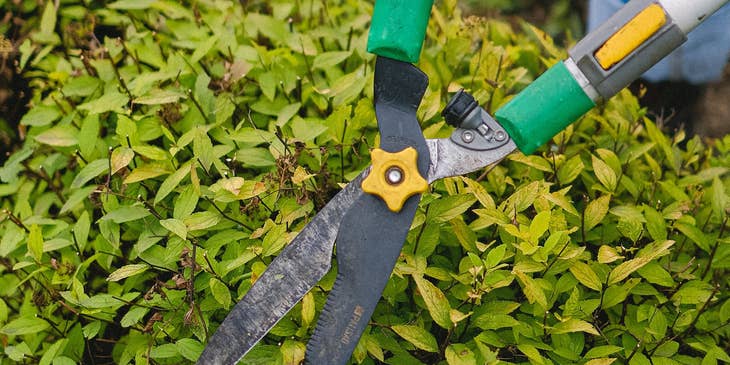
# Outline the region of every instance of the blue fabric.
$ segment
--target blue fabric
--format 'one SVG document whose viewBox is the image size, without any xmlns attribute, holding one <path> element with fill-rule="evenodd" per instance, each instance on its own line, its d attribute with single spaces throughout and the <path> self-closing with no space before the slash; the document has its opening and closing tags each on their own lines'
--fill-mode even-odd
<svg viewBox="0 0 730 365">
<path fill-rule="evenodd" d="M 711 17 L 689 34 L 687 42 L 644 74 L 644 78 L 654 82 L 663 81 L 687 81 L 694 84 L 699 84 L 718 81 L 722 78 L 722 72 L 730 57 L 730 4 L 727 4 Z M 627 0 L 589 0 L 588 27 L 589 31 L 597 27 L 614 13 L 620 9 Z"/>
</svg>

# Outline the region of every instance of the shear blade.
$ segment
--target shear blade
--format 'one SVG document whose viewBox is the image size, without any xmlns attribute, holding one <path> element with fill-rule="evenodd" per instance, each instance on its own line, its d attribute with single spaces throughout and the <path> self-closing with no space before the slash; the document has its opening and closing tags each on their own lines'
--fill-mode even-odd
<svg viewBox="0 0 730 365">
<path fill-rule="evenodd" d="M 363 175 L 361 174 L 336 195 L 271 263 L 243 298 L 228 315 L 212 337 L 197 362 L 200 365 L 212 365 L 235 364 L 327 273 L 331 266 L 332 249 L 342 218 L 350 208 L 353 202 L 363 194 L 360 185 Z"/>
</svg>

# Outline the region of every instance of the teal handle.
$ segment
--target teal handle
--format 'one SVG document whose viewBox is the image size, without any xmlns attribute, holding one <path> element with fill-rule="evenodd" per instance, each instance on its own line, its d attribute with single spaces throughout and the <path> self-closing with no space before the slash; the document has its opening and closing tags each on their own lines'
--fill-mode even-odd
<svg viewBox="0 0 730 365">
<path fill-rule="evenodd" d="M 414 63 L 418 61 L 425 36 L 433 0 L 376 0 L 369 35 L 367 51 L 372 53 L 405 62 Z"/>
<path fill-rule="evenodd" d="M 565 66 L 563 62 L 559 62 L 512 99 L 495 113 L 495 118 L 508 133 L 522 152 L 526 154 L 531 154 L 539 147 L 547 142 L 554 136 L 594 107 L 595 103 L 586 94 Z"/>
</svg>

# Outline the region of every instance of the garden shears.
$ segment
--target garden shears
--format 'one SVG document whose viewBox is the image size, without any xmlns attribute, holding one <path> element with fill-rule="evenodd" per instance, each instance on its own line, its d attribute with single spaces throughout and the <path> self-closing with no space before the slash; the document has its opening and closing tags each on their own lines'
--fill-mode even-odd
<svg viewBox="0 0 730 365">
<path fill-rule="evenodd" d="M 348 361 L 378 302 L 393 269 L 415 215 L 421 196 L 431 182 L 442 178 L 466 174 L 496 163 L 516 150 L 529 155 L 600 102 L 614 95 L 686 40 L 687 34 L 729 0 L 633 0 L 602 25 L 570 49 L 568 58 L 556 64 L 491 116 L 463 89 L 453 97 L 442 113 L 446 121 L 455 128 L 450 138 L 425 140 L 415 114 L 428 85 L 428 77 L 413 65 L 419 59 L 433 0 L 376 0 L 368 42 L 368 51 L 377 55 L 374 74 L 374 104 L 381 144 L 371 153 L 372 164 L 334 197 L 272 262 L 221 324 L 198 360 L 198 364 L 236 364 L 330 270 L 334 246 L 336 242 L 337 277 L 307 348 L 305 360 L 311 364 L 344 364 Z"/>
</svg>

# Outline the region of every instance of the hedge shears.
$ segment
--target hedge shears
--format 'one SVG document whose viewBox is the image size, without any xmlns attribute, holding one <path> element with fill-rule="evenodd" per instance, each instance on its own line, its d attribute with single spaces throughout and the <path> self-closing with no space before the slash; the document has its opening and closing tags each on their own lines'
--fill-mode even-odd
<svg viewBox="0 0 730 365">
<path fill-rule="evenodd" d="M 273 261 L 221 324 L 198 360 L 198 364 L 235 364 L 330 270 L 334 246 L 336 242 L 337 277 L 307 347 L 305 360 L 310 364 L 345 364 L 349 359 L 374 310 L 394 267 L 418 207 L 421 195 L 437 179 L 469 173 L 496 163 L 516 150 L 529 155 L 600 102 L 614 95 L 686 40 L 687 34 L 729 0 L 634 0 L 569 50 L 569 57 L 553 66 L 491 116 L 466 91 L 457 92 L 443 111 L 444 119 L 455 128 L 450 138 L 425 140 L 415 115 L 428 85 L 428 77 L 413 65 L 419 59 L 433 0 L 376 0 L 368 42 L 368 51 L 377 55 L 374 74 L 374 104 L 381 144 L 371 152 L 372 165 L 353 180 L 333 198 Z"/>
</svg>

